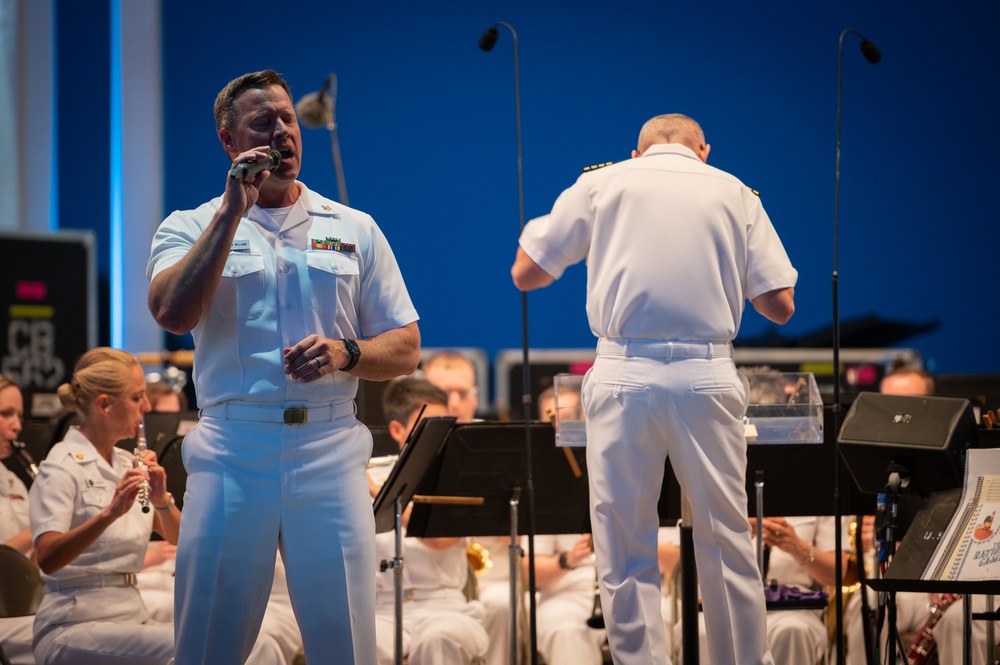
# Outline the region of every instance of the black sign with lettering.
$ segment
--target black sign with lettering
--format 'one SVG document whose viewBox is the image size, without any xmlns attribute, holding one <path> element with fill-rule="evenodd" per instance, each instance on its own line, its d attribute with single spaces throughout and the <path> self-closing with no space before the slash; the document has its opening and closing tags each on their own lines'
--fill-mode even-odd
<svg viewBox="0 0 1000 665">
<path fill-rule="evenodd" d="M 94 263 L 94 238 L 91 232 L 59 233 L 49 234 L 0 234 L 0 330 L 3 336 L 0 345 L 0 372 L 10 375 L 26 393 L 54 393 L 57 386 L 69 379 L 76 359 L 96 343 L 96 281 Z"/>
</svg>

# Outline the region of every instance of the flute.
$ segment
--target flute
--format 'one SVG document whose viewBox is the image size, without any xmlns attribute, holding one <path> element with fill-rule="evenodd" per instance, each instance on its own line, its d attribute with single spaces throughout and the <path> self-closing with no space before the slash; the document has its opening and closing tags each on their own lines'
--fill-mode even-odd
<svg viewBox="0 0 1000 665">
<path fill-rule="evenodd" d="M 135 467 L 148 471 L 148 467 L 143 463 L 142 458 L 143 454 L 147 449 L 144 433 L 144 426 L 140 422 L 136 445 L 134 452 L 134 463 Z M 150 489 L 148 481 L 144 480 L 140 486 L 137 498 L 143 513 L 148 513 L 150 509 L 150 502 L 149 497 Z"/>
</svg>

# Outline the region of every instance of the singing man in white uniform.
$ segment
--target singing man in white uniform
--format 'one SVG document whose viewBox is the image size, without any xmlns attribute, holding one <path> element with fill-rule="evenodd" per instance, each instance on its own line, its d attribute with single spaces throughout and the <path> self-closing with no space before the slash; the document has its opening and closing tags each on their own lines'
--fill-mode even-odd
<svg viewBox="0 0 1000 665">
<path fill-rule="evenodd" d="M 370 216 L 316 194 L 296 179 L 301 167 L 301 137 L 288 85 L 277 73 L 267 70 L 237 77 L 218 94 L 215 107 L 218 135 L 233 165 L 229 175 L 219 172 L 225 193 L 194 210 L 173 212 L 157 230 L 147 270 L 150 309 L 160 326 L 174 333 L 193 332 L 195 343 L 195 386 L 203 417 L 184 440 L 183 457 L 188 474 L 176 570 L 177 663 L 241 664 L 252 648 L 271 589 L 277 547 L 286 566 L 288 587 L 310 663 L 374 663 L 374 521 L 365 469 L 373 445 L 370 431 L 354 417 L 358 379 L 383 380 L 414 371 L 419 361 L 418 318 L 387 240 Z M 268 151 L 280 152 L 280 163 L 273 165 Z"/>
<path fill-rule="evenodd" d="M 654 117 L 643 126 L 631 160 L 587 172 L 559 196 L 550 215 L 528 223 L 522 233 L 511 276 L 520 290 L 549 286 L 569 266 L 587 259 L 587 312 L 592 332 L 599 338 L 596 361 L 584 380 L 583 399 L 586 414 L 592 522 L 602 599 L 610 646 L 617 665 L 668 662 L 661 616 L 657 544 L 657 503 L 667 454 L 694 511 L 693 535 L 712 659 L 718 665 L 773 663 L 766 643 L 763 587 L 751 544 L 745 489 L 746 445 L 743 426 L 748 386 L 733 364 L 731 341 L 737 333 L 746 299 L 765 317 L 779 324 L 788 321 L 794 310 L 795 271 L 756 193 L 733 176 L 705 164 L 710 148 L 699 125 L 690 118 L 677 114 Z"/>
</svg>

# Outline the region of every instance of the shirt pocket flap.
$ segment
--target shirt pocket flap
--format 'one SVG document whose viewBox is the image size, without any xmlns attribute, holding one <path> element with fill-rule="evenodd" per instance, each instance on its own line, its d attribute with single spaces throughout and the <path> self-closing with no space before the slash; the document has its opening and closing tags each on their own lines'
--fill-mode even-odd
<svg viewBox="0 0 1000 665">
<path fill-rule="evenodd" d="M 342 276 L 356 276 L 360 274 L 359 262 L 356 256 L 327 250 L 314 250 L 305 252 L 308 268 L 319 270 L 330 274 Z"/>
</svg>

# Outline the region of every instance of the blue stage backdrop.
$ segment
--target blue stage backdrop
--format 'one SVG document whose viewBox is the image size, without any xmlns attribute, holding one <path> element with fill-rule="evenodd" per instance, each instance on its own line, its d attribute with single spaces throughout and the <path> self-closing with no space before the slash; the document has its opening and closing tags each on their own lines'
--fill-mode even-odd
<svg viewBox="0 0 1000 665">
<path fill-rule="evenodd" d="M 833 3 L 656 2 L 649 0 L 559 3 L 533 0 L 473 2 L 463 0 L 342 2 L 307 0 L 282 5 L 258 0 L 230 3 L 163 0 L 166 209 L 190 208 L 222 192 L 228 161 L 215 136 L 211 107 L 216 93 L 229 79 L 248 70 L 274 67 L 289 80 L 296 100 L 320 87 L 329 72 L 338 74 L 337 120 L 350 204 L 372 214 L 393 244 L 418 311 L 425 346 L 478 346 L 490 353 L 521 344 L 520 297 L 508 278 L 518 233 L 512 36 L 502 28 L 495 50 L 486 54 L 476 46 L 481 33 L 499 20 L 516 28 L 520 42 L 525 217 L 545 214 L 560 191 L 589 164 L 627 159 L 643 121 L 662 112 L 683 112 L 701 121 L 712 149 L 709 161 L 758 190 L 800 273 L 796 316 L 780 330 L 748 311 L 739 340 L 775 335 L 796 339 L 830 328 L 838 38 L 844 28 L 856 28 L 879 46 L 884 58 L 874 67 L 861 56 L 858 36 L 847 35 L 844 51 L 840 229 L 840 306 L 842 323 L 876 315 L 884 321 L 939 325 L 895 344 L 919 349 L 934 371 L 952 373 L 1000 372 L 996 295 L 1000 212 L 994 204 L 1000 136 L 996 110 L 1000 63 L 1000 5 L 995 1 L 876 3 L 855 0 Z M 529 297 L 530 338 L 534 347 L 589 347 L 594 343 L 584 315 L 585 268 L 577 265 L 552 287 Z M 303 129 L 305 183 L 334 197 L 338 193 L 328 134 L 324 129 Z"/>
</svg>

